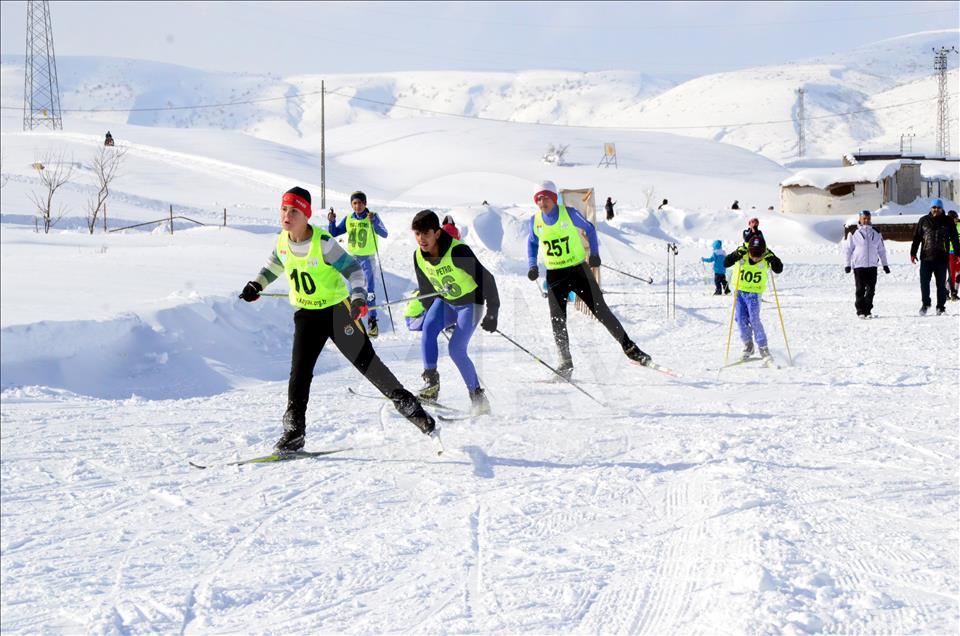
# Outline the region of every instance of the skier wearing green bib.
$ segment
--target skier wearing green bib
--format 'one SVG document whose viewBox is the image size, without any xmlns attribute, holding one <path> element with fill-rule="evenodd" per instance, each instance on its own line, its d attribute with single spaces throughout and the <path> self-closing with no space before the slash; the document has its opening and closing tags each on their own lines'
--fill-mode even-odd
<svg viewBox="0 0 960 636">
<path fill-rule="evenodd" d="M 377 254 L 377 235 L 385 239 L 389 234 L 379 216 L 368 209 L 366 195 L 360 191 L 352 193 L 350 203 L 354 211 L 337 224 L 336 215 L 332 210 L 328 213 L 328 232 L 334 237 L 347 234 L 347 252 L 356 259 L 366 276 L 367 302 L 372 305 L 376 303 L 376 282 L 374 274 L 374 260 Z M 376 309 L 370 309 L 367 321 L 367 333 L 372 338 L 378 337 L 379 333 Z"/>
<path fill-rule="evenodd" d="M 743 359 L 749 359 L 754 352 L 754 337 L 762 358 L 771 358 L 767 343 L 767 337 L 760 319 L 761 297 L 766 288 L 769 269 L 778 274 L 783 271 L 783 263 L 772 251 L 768 250 L 763 237 L 754 235 L 746 245 L 742 245 L 724 259 L 724 267 L 732 267 L 739 262 L 739 267 L 734 282 L 736 293 L 735 317 L 744 347 L 742 355 Z"/>
<path fill-rule="evenodd" d="M 254 280 L 247 283 L 239 297 L 248 302 L 256 301 L 265 287 L 282 276 L 289 280 L 289 303 L 295 308 L 293 347 L 287 406 L 283 419 L 283 434 L 274 447 L 279 452 L 294 452 L 302 449 L 305 442 L 305 418 L 315 364 L 326 342 L 331 339 L 344 356 L 384 395 L 394 403 L 396 409 L 427 435 L 434 434 L 435 422 L 423 409 L 418 399 L 404 388 L 375 352 L 360 320 L 367 311 L 367 294 L 364 284 L 364 273 L 354 258 L 347 254 L 327 232 L 308 223 L 312 213 L 310 192 L 295 186 L 283 195 L 280 213 L 281 230 L 269 260 Z M 350 283 L 349 291 L 344 279 Z"/>
<path fill-rule="evenodd" d="M 471 337 L 479 322 L 488 333 L 497 329 L 500 302 L 495 279 L 483 266 L 469 247 L 442 230 L 438 216 L 432 210 L 423 210 L 415 216 L 411 225 L 418 247 L 414 255 L 414 267 L 418 280 L 420 301 L 425 309 L 422 325 L 421 347 L 424 369 L 422 376 L 425 382 L 420 391 L 421 399 L 437 399 L 440 388 L 437 366 L 439 353 L 437 339 L 443 329 L 450 326 L 455 327 L 449 339 L 449 352 L 469 391 L 474 416 L 490 412 L 489 403 L 467 351 Z M 441 292 L 440 296 L 425 299 L 425 295 Z"/>
<path fill-rule="evenodd" d="M 544 261 L 546 268 L 547 294 L 553 332 L 560 356 L 559 373 L 568 380 L 572 375 L 573 364 L 569 346 L 566 309 L 570 291 L 579 297 L 619 344 L 627 357 L 641 365 L 646 365 L 652 359 L 629 338 L 620 322 L 606 304 L 602 292 L 588 267 L 600 267 L 599 245 L 595 228 L 578 210 L 558 204 L 557 187 L 550 181 L 544 181 L 533 198 L 539 209 L 530 220 L 528 250 L 529 280 L 536 281 L 539 275 L 537 261 L 540 245 L 545 249 Z M 578 230 L 584 230 L 590 245 L 589 262 Z"/>
</svg>

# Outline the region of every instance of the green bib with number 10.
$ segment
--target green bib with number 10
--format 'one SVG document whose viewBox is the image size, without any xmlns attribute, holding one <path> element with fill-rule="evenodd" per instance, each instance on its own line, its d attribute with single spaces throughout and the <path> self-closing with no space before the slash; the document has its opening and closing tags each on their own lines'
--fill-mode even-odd
<svg viewBox="0 0 960 636">
<path fill-rule="evenodd" d="M 322 309 L 341 302 L 346 299 L 349 295 L 344 279 L 334 267 L 325 263 L 323 259 L 321 242 L 324 237 L 332 240 L 332 235 L 318 228 L 311 226 L 313 231 L 307 256 L 296 256 L 291 252 L 288 232 L 282 230 L 278 237 L 276 248 L 277 256 L 284 266 L 285 273 L 289 281 L 289 302 L 295 307 L 307 309 Z"/>
<path fill-rule="evenodd" d="M 564 204 L 558 204 L 559 212 L 557 221 L 552 225 L 547 225 L 544 221 L 542 211 L 538 211 L 534 218 L 533 231 L 545 248 L 544 262 L 548 271 L 577 265 L 585 260 L 586 254 L 578 228 L 574 224 Z"/>
<path fill-rule="evenodd" d="M 418 266 L 427 277 L 436 291 L 446 300 L 455 300 L 475 290 L 478 285 L 474 278 L 465 271 L 455 266 L 452 259 L 452 250 L 463 242 L 453 238 L 449 248 L 437 265 L 433 265 L 424 258 L 420 249 L 416 249 L 415 256 Z M 447 291 L 443 292 L 446 287 Z"/>
<path fill-rule="evenodd" d="M 355 256 L 367 256 L 372 255 L 376 252 L 376 248 L 373 224 L 370 218 L 369 211 L 367 215 L 364 219 L 356 219 L 352 213 L 346 218 L 346 229 L 348 237 L 347 248 L 348 253 Z"/>
</svg>

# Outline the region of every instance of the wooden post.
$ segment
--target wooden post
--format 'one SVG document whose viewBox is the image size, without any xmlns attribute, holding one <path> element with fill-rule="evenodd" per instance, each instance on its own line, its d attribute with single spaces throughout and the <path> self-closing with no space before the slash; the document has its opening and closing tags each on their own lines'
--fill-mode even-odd
<svg viewBox="0 0 960 636">
<path fill-rule="evenodd" d="M 223 210 L 223 226 L 226 227 L 227 223 L 227 210 L 225 207 Z"/>
<path fill-rule="evenodd" d="M 321 80 L 321 85 L 321 205 L 320 207 L 321 211 L 326 209 L 325 188 L 325 80 Z"/>
<path fill-rule="evenodd" d="M 172 204 L 170 204 L 169 209 L 169 213 L 170 231 L 171 235 L 172 235 L 174 231 L 173 220 L 173 215 Z"/>
</svg>

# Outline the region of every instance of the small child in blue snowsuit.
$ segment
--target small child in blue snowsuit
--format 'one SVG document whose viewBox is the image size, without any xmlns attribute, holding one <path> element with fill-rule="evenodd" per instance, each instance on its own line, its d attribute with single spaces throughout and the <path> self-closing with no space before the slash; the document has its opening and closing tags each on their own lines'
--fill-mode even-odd
<svg viewBox="0 0 960 636">
<path fill-rule="evenodd" d="M 713 243 L 713 254 L 709 257 L 702 258 L 702 262 L 712 262 L 714 273 L 715 291 L 714 295 L 729 294 L 730 290 L 726 277 L 726 268 L 724 264 L 725 254 L 722 248 L 722 240 L 715 240 Z"/>
<path fill-rule="evenodd" d="M 725 258 L 724 265 L 730 267 L 739 262 L 739 273 L 735 282 L 736 296 L 735 319 L 738 325 L 744 347 L 742 357 L 747 360 L 754 352 L 754 338 L 758 347 L 761 358 L 770 358 L 765 331 L 760 320 L 761 298 L 766 286 L 769 270 L 779 275 L 783 270 L 783 263 L 773 252 L 767 249 L 764 239 L 759 236 L 753 236 L 747 246 L 741 246 Z"/>
</svg>

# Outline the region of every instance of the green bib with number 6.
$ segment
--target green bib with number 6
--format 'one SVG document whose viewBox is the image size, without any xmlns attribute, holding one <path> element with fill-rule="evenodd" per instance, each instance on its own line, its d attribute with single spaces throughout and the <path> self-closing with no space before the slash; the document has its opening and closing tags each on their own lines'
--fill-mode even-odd
<svg viewBox="0 0 960 636">
<path fill-rule="evenodd" d="M 321 242 L 324 237 L 332 240 L 332 236 L 327 232 L 311 225 L 313 231 L 307 256 L 296 256 L 291 252 L 288 232 L 282 230 L 278 237 L 276 247 L 277 256 L 284 266 L 285 273 L 289 281 L 289 302 L 295 307 L 307 309 L 322 309 L 339 303 L 346 299 L 349 295 L 344 279 L 334 267 L 325 263 L 323 259 Z"/>
<path fill-rule="evenodd" d="M 740 263 L 740 268 L 739 277 L 736 286 L 738 290 L 751 293 L 763 293 L 766 288 L 768 265 L 765 259 L 757 263 L 751 263 L 749 257 L 745 256 Z"/>
<path fill-rule="evenodd" d="M 534 218 L 533 231 L 545 248 L 544 262 L 548 271 L 577 265 L 585 260 L 586 254 L 578 228 L 574 224 L 564 204 L 558 204 L 559 212 L 557 222 L 550 226 L 544 222 L 542 211 L 538 211 Z"/>
<path fill-rule="evenodd" d="M 437 265 L 433 265 L 424 258 L 420 248 L 415 251 L 416 264 L 427 277 L 436 291 L 446 300 L 455 300 L 475 290 L 478 285 L 474 278 L 465 271 L 455 266 L 452 259 L 452 250 L 463 242 L 452 238 L 450 247 L 440 260 Z M 442 291 L 446 288 L 446 292 Z"/>
<path fill-rule="evenodd" d="M 347 250 L 348 253 L 355 256 L 366 256 L 373 255 L 376 251 L 373 224 L 369 212 L 364 219 L 356 219 L 352 213 L 346 218 L 346 230 L 348 235 Z"/>
</svg>

